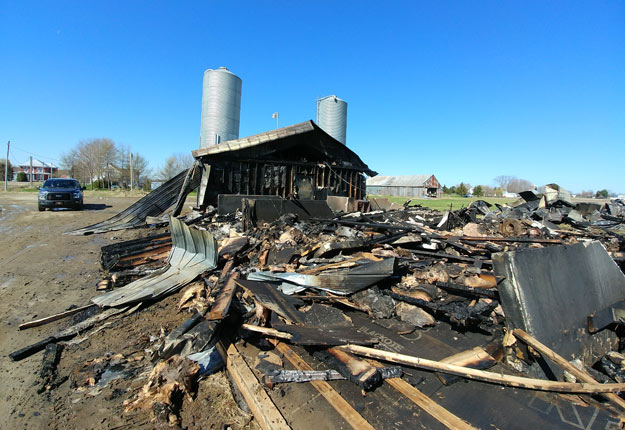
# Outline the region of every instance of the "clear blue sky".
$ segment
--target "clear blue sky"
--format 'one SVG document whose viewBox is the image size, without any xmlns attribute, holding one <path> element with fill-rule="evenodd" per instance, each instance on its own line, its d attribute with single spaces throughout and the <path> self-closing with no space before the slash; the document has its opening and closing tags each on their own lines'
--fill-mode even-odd
<svg viewBox="0 0 625 430">
<path fill-rule="evenodd" d="M 204 69 L 225 66 L 243 79 L 240 137 L 275 128 L 271 113 L 279 110 L 281 126 L 315 118 L 315 98 L 334 93 L 348 102 L 347 144 L 373 169 L 384 175 L 434 173 L 443 184 L 467 183 L 492 185 L 493 177 L 503 174 L 525 178 L 540 186 L 554 181 L 575 192 L 585 189 L 625 192 L 625 4 L 621 1 L 469 1 L 463 2 L 269 1 L 50 1 L 0 0 L 0 154 L 6 150 L 6 141 L 12 140 L 14 161 L 28 160 L 27 150 L 52 162 L 81 139 L 107 136 L 148 158 L 152 169 L 161 166 L 169 154 L 194 150 L 199 140 L 202 78 Z"/>
</svg>

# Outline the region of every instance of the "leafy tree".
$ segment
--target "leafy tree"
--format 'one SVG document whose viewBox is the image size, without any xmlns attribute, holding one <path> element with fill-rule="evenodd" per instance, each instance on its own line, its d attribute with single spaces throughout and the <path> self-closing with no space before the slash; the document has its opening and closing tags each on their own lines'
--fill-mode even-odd
<svg viewBox="0 0 625 430">
<path fill-rule="evenodd" d="M 468 193 L 468 189 L 466 185 L 462 182 L 460 184 L 456 186 L 456 192 L 457 194 L 462 196 L 467 194 Z"/>
<path fill-rule="evenodd" d="M 0 159 L 0 181 L 4 181 L 5 173 L 5 165 L 8 161 L 5 159 Z M 8 180 L 12 180 L 12 165 L 9 159 L 8 164 Z"/>
<path fill-rule="evenodd" d="M 473 195 L 477 197 L 482 197 L 484 194 L 484 192 L 481 185 L 477 185 L 473 190 Z"/>
<path fill-rule="evenodd" d="M 456 192 L 456 188 L 455 186 L 451 186 L 448 190 L 449 190 L 449 194 L 456 194 L 457 190 Z"/>
<path fill-rule="evenodd" d="M 450 193 L 449 188 L 445 185 L 443 185 L 442 190 L 443 194 L 448 194 Z"/>
<path fill-rule="evenodd" d="M 503 196 L 503 194 L 505 190 L 501 187 L 498 187 L 493 190 L 495 196 L 499 197 Z"/>
<path fill-rule="evenodd" d="M 609 194 L 609 192 L 605 189 L 604 189 L 596 192 L 596 197 L 599 198 L 608 198 Z"/>
<path fill-rule="evenodd" d="M 27 180 L 28 180 L 25 172 L 21 171 L 17 173 L 17 181 L 22 182 L 27 182 Z"/>
</svg>

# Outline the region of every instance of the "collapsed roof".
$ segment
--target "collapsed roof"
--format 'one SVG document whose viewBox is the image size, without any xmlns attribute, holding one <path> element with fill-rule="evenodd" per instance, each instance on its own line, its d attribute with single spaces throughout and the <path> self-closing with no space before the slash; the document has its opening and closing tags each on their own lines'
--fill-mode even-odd
<svg viewBox="0 0 625 430">
<path fill-rule="evenodd" d="M 328 134 L 311 120 L 301 123 L 239 139 L 225 142 L 193 151 L 193 156 L 204 161 L 225 159 L 254 160 L 271 160 L 276 161 L 302 159 L 311 162 L 327 162 L 341 167 L 350 168 L 364 172 L 369 176 L 377 176 L 376 172 L 372 171 L 360 158 L 357 154 Z"/>
</svg>

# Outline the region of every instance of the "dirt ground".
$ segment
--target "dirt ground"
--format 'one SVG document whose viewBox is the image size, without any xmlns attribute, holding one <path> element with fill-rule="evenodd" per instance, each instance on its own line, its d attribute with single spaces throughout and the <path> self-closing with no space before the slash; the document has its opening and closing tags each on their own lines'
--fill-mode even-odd
<svg viewBox="0 0 625 430">
<path fill-rule="evenodd" d="M 15 363 L 8 358 L 9 353 L 52 335 L 71 324 L 71 318 L 18 332 L 19 323 L 65 311 L 72 305 L 85 306 L 96 293 L 96 284 L 102 277 L 99 264 L 100 248 L 104 245 L 147 235 L 149 230 L 141 229 L 86 236 L 63 235 L 66 231 L 92 224 L 108 218 L 130 205 L 136 198 L 115 197 L 85 198 L 85 211 L 60 210 L 37 212 L 35 193 L 0 193 L 0 387 L 0 404 L 1 428 L 55 429 L 59 428 L 92 429 L 154 428 L 148 409 L 124 413 L 123 401 L 132 400 L 140 389 L 153 365 L 145 352 L 164 330 L 172 330 L 189 316 L 176 310 L 177 294 L 126 317 L 114 318 L 95 334 L 77 337 L 75 342 L 64 348 L 58 369 L 59 386 L 38 395 L 42 351 Z M 181 415 L 183 428 L 258 428 L 250 415 L 239 409 L 230 392 L 228 380 L 223 370 L 200 381 L 197 397 L 192 402 L 185 398 Z M 116 355 L 123 354 L 124 369 L 117 373 L 113 371 L 93 387 L 88 386 L 89 369 L 82 366 L 86 362 Z"/>
</svg>

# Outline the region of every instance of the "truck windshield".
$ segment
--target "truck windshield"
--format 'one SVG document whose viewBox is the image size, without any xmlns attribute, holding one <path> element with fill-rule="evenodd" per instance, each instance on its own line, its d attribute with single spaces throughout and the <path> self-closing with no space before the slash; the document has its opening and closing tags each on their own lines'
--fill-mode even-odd
<svg viewBox="0 0 625 430">
<path fill-rule="evenodd" d="M 48 181 L 47 179 L 43 185 L 43 188 L 76 188 L 79 186 L 77 181 L 73 180 L 59 180 L 49 179 Z"/>
</svg>

